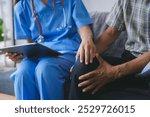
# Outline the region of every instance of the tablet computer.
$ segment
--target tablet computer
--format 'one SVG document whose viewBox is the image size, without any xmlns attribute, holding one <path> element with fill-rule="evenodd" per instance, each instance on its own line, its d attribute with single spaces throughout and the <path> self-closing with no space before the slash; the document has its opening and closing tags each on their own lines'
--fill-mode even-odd
<svg viewBox="0 0 150 117">
<path fill-rule="evenodd" d="M 18 45 L 12 46 L 1 48 L 0 49 L 0 54 L 11 53 L 16 53 L 23 54 L 24 57 L 31 57 L 29 58 L 34 57 L 39 57 L 54 56 L 58 56 L 62 54 L 58 52 L 43 45 L 38 43 L 27 43 L 29 44 Z"/>
</svg>

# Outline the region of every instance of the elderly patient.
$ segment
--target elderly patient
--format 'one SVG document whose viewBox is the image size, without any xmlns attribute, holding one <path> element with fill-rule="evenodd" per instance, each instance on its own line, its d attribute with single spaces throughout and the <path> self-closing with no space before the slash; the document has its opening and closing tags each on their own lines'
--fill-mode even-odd
<svg viewBox="0 0 150 117">
<path fill-rule="evenodd" d="M 128 37 L 127 41 L 125 45 L 125 50 L 123 53 L 121 58 L 117 58 L 105 56 L 100 57 L 98 54 L 96 59 L 95 57 L 93 64 L 85 65 L 77 61 L 72 71 L 71 79 L 72 79 L 70 88 L 69 99 L 109 99 L 113 100 L 120 99 L 150 99 L 149 85 L 150 77 L 150 50 L 150 11 L 149 7 L 150 1 L 148 0 L 118 0 L 113 8 L 110 13 L 106 21 L 108 27 L 106 30 L 96 42 L 97 51 L 100 55 L 108 49 L 110 45 L 111 45 L 123 30 L 127 30 Z"/>
</svg>

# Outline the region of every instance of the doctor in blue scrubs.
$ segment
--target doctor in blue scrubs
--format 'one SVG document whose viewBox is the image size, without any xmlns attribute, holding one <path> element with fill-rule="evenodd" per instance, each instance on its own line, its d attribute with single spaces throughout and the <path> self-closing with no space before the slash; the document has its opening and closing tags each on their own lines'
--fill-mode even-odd
<svg viewBox="0 0 150 117">
<path fill-rule="evenodd" d="M 23 100 L 40 100 L 38 99 L 45 100 L 60 100 L 64 99 L 64 84 L 66 79 L 69 78 L 71 66 L 75 63 L 75 57 L 79 58 L 82 63 L 88 64 L 92 63 L 93 59 L 95 56 L 95 47 L 93 41 L 93 37 L 92 32 L 89 26 L 92 22 L 86 9 L 81 0 L 20 0 L 15 4 L 14 13 L 15 35 L 15 39 L 20 40 L 27 40 L 27 42 L 37 42 L 42 44 L 57 51 L 62 53 L 63 55 L 56 57 L 50 57 L 28 58 L 23 58 L 16 71 L 11 77 L 14 81 L 16 99 Z M 22 58 L 22 55 L 17 54 L 7 53 L 6 55 L 12 60 L 16 62 Z"/>
</svg>

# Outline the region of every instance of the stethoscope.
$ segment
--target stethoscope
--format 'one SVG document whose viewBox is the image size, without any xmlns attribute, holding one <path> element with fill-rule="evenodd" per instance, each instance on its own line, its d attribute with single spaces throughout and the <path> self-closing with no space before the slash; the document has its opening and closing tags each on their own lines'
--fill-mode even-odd
<svg viewBox="0 0 150 117">
<path fill-rule="evenodd" d="M 39 35 L 37 39 L 36 38 L 35 42 L 40 43 L 44 41 L 44 36 L 42 35 L 42 31 L 41 24 L 38 19 L 35 12 L 35 8 L 33 0 L 31 0 L 32 10 L 33 15 L 35 19 L 38 29 L 38 35 Z M 62 28 L 66 28 L 67 26 L 67 22 L 66 15 L 64 7 L 64 1 L 62 0 L 59 1 L 61 2 L 63 9 L 63 13 L 64 21 L 63 26 L 62 26 L 59 28 L 57 28 L 58 31 L 62 29 Z M 53 5 L 52 3 L 53 8 L 55 8 L 56 0 L 53 0 Z"/>
</svg>

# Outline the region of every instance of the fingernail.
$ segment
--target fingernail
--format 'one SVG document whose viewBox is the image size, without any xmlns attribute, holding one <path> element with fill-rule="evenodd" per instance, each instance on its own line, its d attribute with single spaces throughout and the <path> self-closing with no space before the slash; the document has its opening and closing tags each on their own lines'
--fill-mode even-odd
<svg viewBox="0 0 150 117">
<path fill-rule="evenodd" d="M 86 65 L 88 65 L 88 62 L 86 62 Z"/>
<path fill-rule="evenodd" d="M 81 91 L 85 92 L 87 90 L 84 89 Z"/>
<path fill-rule="evenodd" d="M 78 87 L 81 87 L 81 84 L 78 84 Z"/>
<path fill-rule="evenodd" d="M 75 60 L 76 62 L 78 58 L 76 56 Z"/>
</svg>

